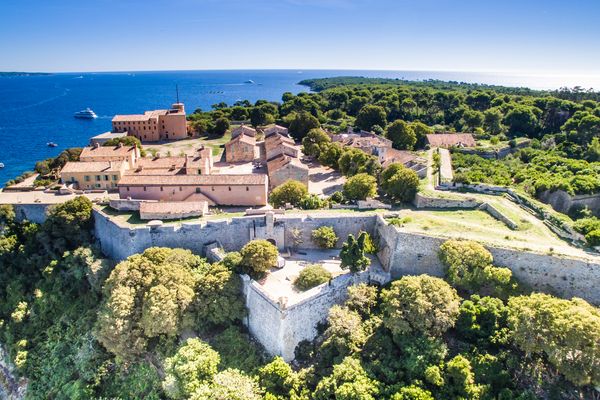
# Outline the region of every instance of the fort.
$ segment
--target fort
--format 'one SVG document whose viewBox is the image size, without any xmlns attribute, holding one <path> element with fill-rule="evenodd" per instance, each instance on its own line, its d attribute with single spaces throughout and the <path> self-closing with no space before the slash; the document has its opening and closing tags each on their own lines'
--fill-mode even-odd
<svg viewBox="0 0 600 400">
<path fill-rule="evenodd" d="M 317 248 L 310 238 L 312 230 L 321 226 L 332 226 L 340 239 L 336 247 L 349 235 L 365 231 L 372 235 L 380 245 L 376 263 L 382 268 L 370 268 L 359 274 L 343 273 L 326 283 L 288 299 L 269 290 L 267 286 L 243 276 L 244 295 L 248 311 L 245 322 L 251 332 L 263 345 L 269 353 L 283 356 L 287 360 L 293 359 L 296 346 L 303 340 L 310 340 L 316 336 L 318 323 L 326 319 L 329 308 L 345 300 L 347 287 L 358 282 L 369 282 L 382 284 L 405 275 L 429 274 L 443 277 L 444 269 L 438 258 L 439 247 L 448 237 L 435 234 L 423 234 L 389 224 L 385 214 L 370 212 L 307 214 L 272 214 L 241 217 L 219 220 L 206 220 L 176 224 L 149 224 L 138 226 L 117 223 L 97 207 L 94 211 L 95 221 L 95 233 L 105 254 L 118 261 L 153 246 L 178 247 L 187 248 L 200 255 L 206 255 L 206 249 L 215 243 L 226 251 L 239 250 L 242 245 L 255 238 L 270 239 L 282 250 L 292 247 L 293 243 L 299 243 L 299 251 L 310 251 Z M 600 278 L 600 259 L 554 254 L 546 254 L 529 250 L 487 245 L 496 265 L 509 267 L 516 278 L 536 291 L 542 291 L 568 298 L 575 296 L 600 305 L 600 293 L 595 285 Z"/>
</svg>

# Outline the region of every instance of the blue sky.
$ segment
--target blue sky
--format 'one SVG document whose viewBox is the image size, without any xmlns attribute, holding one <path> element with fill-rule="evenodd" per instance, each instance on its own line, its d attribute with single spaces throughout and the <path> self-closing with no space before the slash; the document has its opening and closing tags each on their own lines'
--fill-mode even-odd
<svg viewBox="0 0 600 400">
<path fill-rule="evenodd" d="M 299 0 L 0 0 L 0 71 L 94 71 L 273 68 L 429 70 L 483 71 L 577 75 L 596 75 L 600 73 L 600 1 L 588 0 Z"/>
</svg>

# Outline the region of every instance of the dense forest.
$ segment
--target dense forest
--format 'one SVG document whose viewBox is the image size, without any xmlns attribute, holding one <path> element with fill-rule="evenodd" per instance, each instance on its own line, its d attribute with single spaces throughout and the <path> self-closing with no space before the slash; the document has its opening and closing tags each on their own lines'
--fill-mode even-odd
<svg viewBox="0 0 600 400">
<path fill-rule="evenodd" d="M 296 361 L 290 365 L 278 357 L 268 357 L 240 323 L 245 314 L 238 272 L 263 273 L 270 259 L 277 256 L 275 247 L 265 241 L 250 242 L 238 253 L 228 253 L 222 262 L 212 264 L 184 249 L 151 248 L 114 266 L 95 249 L 90 231 L 92 223 L 91 203 L 82 197 L 54 207 L 45 224 L 17 223 L 11 206 L 0 208 L 0 279 L 0 339 L 19 375 L 28 378 L 27 399 L 78 399 L 101 398 L 138 399 L 201 399 L 222 400 L 333 399 L 356 400 L 385 399 L 590 399 L 597 395 L 592 387 L 600 385 L 600 310 L 580 299 L 566 300 L 528 290 L 513 278 L 510 270 L 495 265 L 491 253 L 475 242 L 449 240 L 441 246 L 439 255 L 446 268 L 445 280 L 424 275 L 403 277 L 382 288 L 362 284 L 350 287 L 348 301 L 332 308 L 315 341 L 301 343 L 296 350 Z M 373 243 L 362 234 L 357 241 L 349 238 L 339 254 L 352 272 L 366 268 L 364 251 L 373 251 Z M 295 284 L 313 286 L 323 281 L 314 267 Z M 323 228 L 314 234 L 326 248 L 331 232 Z"/>
</svg>

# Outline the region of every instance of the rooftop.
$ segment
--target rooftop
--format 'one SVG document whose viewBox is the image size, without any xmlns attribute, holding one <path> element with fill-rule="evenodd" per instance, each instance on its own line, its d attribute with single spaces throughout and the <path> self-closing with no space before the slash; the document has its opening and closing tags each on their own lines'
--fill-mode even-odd
<svg viewBox="0 0 600 400">
<path fill-rule="evenodd" d="M 254 129 L 245 125 L 241 125 L 231 131 L 231 137 L 234 138 L 237 136 L 241 134 L 248 136 L 256 137 L 257 131 Z"/>
<path fill-rule="evenodd" d="M 431 147 L 475 147 L 476 143 L 474 138 L 472 134 L 468 133 L 437 133 L 433 134 L 426 134 L 427 141 Z"/>
<path fill-rule="evenodd" d="M 147 213 L 156 213 L 177 215 L 206 209 L 207 203 L 203 201 L 196 202 L 140 202 L 140 212 Z"/>
<path fill-rule="evenodd" d="M 233 175 L 136 175 L 129 174 L 122 177 L 117 186 L 193 186 L 206 185 L 210 186 L 259 185 L 265 185 L 267 182 L 267 176 L 263 174 Z"/>
<path fill-rule="evenodd" d="M 120 171 L 123 165 L 123 162 L 87 162 L 67 162 L 63 168 L 61 169 L 61 173 L 77 173 L 100 172 L 116 172 Z"/>
<path fill-rule="evenodd" d="M 135 146 L 95 146 L 93 147 L 84 147 L 81 153 L 80 158 L 93 157 L 101 157 L 120 156 L 127 157 L 129 152 L 135 151 Z"/>
<path fill-rule="evenodd" d="M 109 131 L 97 135 L 92 137 L 91 139 L 106 139 L 119 138 L 127 136 L 127 132 L 113 132 Z"/>
<path fill-rule="evenodd" d="M 278 170 L 289 164 L 296 166 L 296 167 L 308 170 L 310 168 L 301 162 L 298 158 L 292 157 L 282 154 L 280 154 L 267 162 L 267 169 L 269 174 L 273 173 L 273 172 Z"/>
</svg>

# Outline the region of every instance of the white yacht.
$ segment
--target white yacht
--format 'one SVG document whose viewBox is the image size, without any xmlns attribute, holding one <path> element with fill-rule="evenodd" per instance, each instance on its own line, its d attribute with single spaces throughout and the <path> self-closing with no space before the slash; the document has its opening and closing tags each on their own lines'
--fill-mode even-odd
<svg viewBox="0 0 600 400">
<path fill-rule="evenodd" d="M 94 111 L 89 108 L 84 109 L 86 110 L 82 110 L 75 113 L 74 116 L 75 118 L 88 119 L 93 119 L 97 118 L 97 116 Z"/>
</svg>

